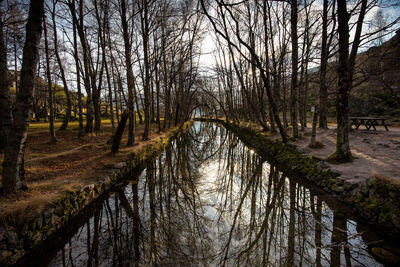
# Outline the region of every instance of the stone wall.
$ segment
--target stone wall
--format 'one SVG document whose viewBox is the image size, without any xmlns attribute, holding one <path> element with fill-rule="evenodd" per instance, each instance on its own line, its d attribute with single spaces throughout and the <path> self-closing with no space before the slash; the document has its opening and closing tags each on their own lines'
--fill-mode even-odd
<svg viewBox="0 0 400 267">
<path fill-rule="evenodd" d="M 154 143 L 146 146 L 137 153 L 130 156 L 125 162 L 115 165 L 115 169 L 108 170 L 108 174 L 104 175 L 96 184 L 87 185 L 78 189 L 64 193 L 59 199 L 46 207 L 38 217 L 19 222 L 3 220 L 0 224 L 0 266 L 7 266 L 16 264 L 26 253 L 29 250 L 37 246 L 49 238 L 65 225 L 80 212 L 96 199 L 107 192 L 114 184 L 123 179 L 129 174 L 141 172 L 146 166 L 150 162 L 162 152 L 172 140 L 191 127 L 191 122 L 187 122 L 183 126 L 176 129 L 166 137 L 158 140 Z"/>
</svg>

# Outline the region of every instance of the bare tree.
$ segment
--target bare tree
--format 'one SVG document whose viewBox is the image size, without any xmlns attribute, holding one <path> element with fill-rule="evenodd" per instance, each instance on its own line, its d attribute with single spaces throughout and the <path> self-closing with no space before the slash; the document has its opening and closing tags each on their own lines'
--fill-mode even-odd
<svg viewBox="0 0 400 267">
<path fill-rule="evenodd" d="M 123 33 L 125 62 L 128 87 L 128 106 L 129 118 L 128 145 L 133 146 L 135 142 L 135 118 L 134 101 L 133 97 L 134 97 L 135 84 L 133 72 L 132 68 L 131 55 L 132 45 L 129 36 L 128 23 L 126 15 L 127 12 L 126 7 L 126 0 L 120 0 L 119 5 L 120 3 L 121 17 L 121 21 Z"/>
<path fill-rule="evenodd" d="M 52 88 L 53 86 L 51 77 L 50 60 L 50 55 L 48 40 L 47 27 L 47 23 L 45 18 L 44 17 L 43 22 L 45 48 L 46 68 L 47 84 L 49 96 L 48 98 L 50 114 L 49 119 L 49 126 L 51 138 L 50 142 L 53 143 L 57 142 L 57 139 L 55 134 L 54 123 L 55 118 L 54 103 L 54 94 Z"/>
<path fill-rule="evenodd" d="M 0 140 L 0 152 L 3 152 L 7 144 L 8 134 L 12 125 L 12 120 L 10 98 L 10 94 L 8 77 L 7 56 L 7 49 L 5 44 L 5 40 L 3 31 L 4 27 L 3 16 L 3 12 L 1 6 L 3 0 L 1 0 L 0 3 L 0 122 L 0 136 L 2 137 Z"/>
<path fill-rule="evenodd" d="M 217 3 L 216 9 L 218 16 L 217 18 L 210 15 L 207 7 L 203 0 L 200 2 L 204 12 L 211 23 L 216 33 L 222 37 L 227 43 L 228 48 L 233 58 L 234 56 L 233 50 L 238 52 L 248 63 L 255 66 L 259 74 L 266 92 L 275 123 L 277 124 L 283 142 L 287 142 L 287 138 L 285 130 L 281 122 L 278 110 L 278 107 L 275 101 L 267 74 L 269 70 L 265 68 L 259 52 L 252 48 L 251 44 L 242 38 L 247 34 L 242 30 L 244 26 L 242 22 L 237 15 L 244 13 L 240 10 L 242 3 L 229 5 L 219 1 Z M 244 53 L 243 48 L 249 54 L 247 55 Z M 267 14 L 263 14 L 263 16 L 267 16 Z"/>
<path fill-rule="evenodd" d="M 150 73 L 149 37 L 150 32 L 149 25 L 149 14 L 148 10 L 151 2 L 147 0 L 141 0 L 139 7 L 141 29 L 143 49 L 144 81 L 143 80 L 144 100 L 144 122 L 145 126 L 143 135 L 142 140 L 148 140 L 148 136 L 150 131 L 151 123 L 152 119 L 150 115 L 151 96 L 150 93 L 150 84 L 151 80 Z"/>
<path fill-rule="evenodd" d="M 56 5 L 58 2 L 58 0 L 53 0 L 52 4 L 52 8 L 50 11 L 51 16 L 52 20 L 52 26 L 54 37 L 54 52 L 60 72 L 62 81 L 63 82 L 64 92 L 66 96 L 67 105 L 64 119 L 62 124 L 59 129 L 60 130 L 66 130 L 69 121 L 71 116 L 71 98 L 64 67 L 59 53 L 59 50 L 58 45 L 59 47 L 57 31 L 56 16 Z"/>
<path fill-rule="evenodd" d="M 326 76 L 328 61 L 328 49 L 327 45 L 328 39 L 328 0 L 323 0 L 322 23 L 322 35 L 321 52 L 320 75 L 320 89 L 319 114 L 320 112 L 319 121 L 319 128 L 327 128 L 327 91 Z"/>
<path fill-rule="evenodd" d="M 292 130 L 293 130 L 292 134 L 295 139 L 299 136 L 298 131 L 298 121 L 297 117 L 298 105 L 298 63 L 298 40 L 297 31 L 298 9 L 298 5 L 297 0 L 291 0 L 291 20 L 290 18 L 291 25 L 291 34 L 292 56 L 291 60 L 292 62 L 291 85 L 290 98 L 290 113 Z"/>
<path fill-rule="evenodd" d="M 347 10 L 346 0 L 337 0 L 338 8 L 338 23 L 339 45 L 339 56 L 338 79 L 338 92 L 336 101 L 337 123 L 337 135 L 336 152 L 331 156 L 331 160 L 338 162 L 345 162 L 352 161 L 353 158 L 351 153 L 349 141 L 349 131 L 350 127 L 349 114 L 349 108 L 348 103 L 350 90 L 352 85 L 355 62 L 359 45 L 364 18 L 367 8 L 367 0 L 360 0 L 361 5 L 359 15 L 356 26 L 356 30 L 350 55 L 349 54 L 349 20 L 350 16 Z"/>
<path fill-rule="evenodd" d="M 20 88 L 17 94 L 17 98 L 13 112 L 13 124 L 10 130 L 9 136 L 4 158 L 2 175 L 3 193 L 7 194 L 16 192 L 27 188 L 26 185 L 24 167 L 24 154 L 28 129 L 33 99 L 33 91 L 35 71 L 38 60 L 38 52 L 40 43 L 42 28 L 42 24 L 44 16 L 44 0 L 30 1 L 28 20 L 26 26 L 26 37 L 23 52 L 23 60 L 22 64 Z"/>
</svg>

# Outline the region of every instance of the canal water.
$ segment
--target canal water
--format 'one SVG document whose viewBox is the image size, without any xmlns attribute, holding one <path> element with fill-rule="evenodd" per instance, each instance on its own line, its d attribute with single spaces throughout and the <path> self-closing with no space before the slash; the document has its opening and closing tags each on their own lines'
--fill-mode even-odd
<svg viewBox="0 0 400 267">
<path fill-rule="evenodd" d="M 289 177 L 248 148 L 230 132 L 215 124 L 197 122 L 190 130 L 175 141 L 139 175 L 130 177 L 124 182 L 117 185 L 107 196 L 79 218 L 53 245 L 44 248 L 46 258 L 36 260 L 51 266 L 283 266 L 384 266 L 371 255 L 371 249 L 385 246 L 384 240 L 361 224 L 351 211 L 319 190 L 307 184 L 302 177 Z"/>
</svg>

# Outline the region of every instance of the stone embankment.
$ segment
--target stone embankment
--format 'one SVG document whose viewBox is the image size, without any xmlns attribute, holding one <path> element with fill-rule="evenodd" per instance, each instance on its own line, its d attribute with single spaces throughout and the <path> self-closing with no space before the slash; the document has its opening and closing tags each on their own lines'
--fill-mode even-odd
<svg viewBox="0 0 400 267">
<path fill-rule="evenodd" d="M 356 211 L 369 224 L 390 237 L 400 236 L 400 186 L 384 179 L 377 177 L 372 177 L 362 180 L 357 183 L 352 183 L 343 178 L 340 174 L 330 170 L 324 161 L 315 157 L 304 155 L 295 145 L 282 143 L 278 140 L 272 140 L 258 131 L 250 128 L 219 120 L 211 119 L 198 119 L 201 120 L 210 121 L 219 123 L 229 130 L 235 133 L 243 143 L 254 149 L 261 155 L 284 169 L 289 169 L 292 174 L 303 177 L 313 183 L 323 190 L 330 193 Z"/>
<path fill-rule="evenodd" d="M 165 138 L 161 138 L 154 143 L 146 146 L 137 153 L 130 156 L 126 161 L 115 165 L 114 169 L 109 170 L 96 184 L 90 184 L 64 194 L 59 199 L 46 207 L 36 218 L 28 218 L 24 221 L 9 220 L 5 219 L 0 222 L 0 266 L 7 266 L 16 264 L 28 251 L 36 247 L 53 236 L 61 229 L 94 201 L 103 195 L 115 184 L 121 181 L 133 173 L 140 173 L 147 165 L 150 162 L 162 152 L 172 140 L 184 132 L 191 126 L 191 122 L 187 122 L 181 127 L 175 130 Z"/>
</svg>

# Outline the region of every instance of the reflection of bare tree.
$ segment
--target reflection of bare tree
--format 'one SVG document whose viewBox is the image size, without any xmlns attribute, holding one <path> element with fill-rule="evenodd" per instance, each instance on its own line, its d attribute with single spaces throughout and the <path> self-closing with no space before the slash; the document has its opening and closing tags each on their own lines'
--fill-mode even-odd
<svg viewBox="0 0 400 267">
<path fill-rule="evenodd" d="M 295 231 L 295 211 L 296 199 L 295 193 L 296 190 L 294 181 L 289 180 L 290 190 L 290 217 L 288 235 L 288 246 L 287 261 L 287 265 L 291 267 L 292 266 L 294 266 L 294 257 Z"/>
<path fill-rule="evenodd" d="M 317 267 L 321 266 L 321 248 L 322 244 L 321 240 L 322 226 L 321 228 L 322 208 L 322 204 L 321 200 L 317 197 L 317 201 L 315 210 L 314 208 L 314 196 L 311 196 L 312 204 L 311 208 L 315 219 L 315 231 L 314 233 L 315 237 L 316 257 L 315 263 Z"/>
<path fill-rule="evenodd" d="M 71 239 L 71 243 L 58 253 L 52 263 L 65 266 L 84 265 L 153 266 L 157 265 L 176 266 L 208 265 L 285 266 L 337 266 L 341 264 L 352 265 L 372 265 L 377 263 L 367 254 L 365 245 L 344 214 L 328 207 L 338 204 L 319 195 L 319 191 L 307 187 L 298 179 L 285 177 L 276 167 L 269 164 L 242 144 L 236 137 L 222 128 L 208 124 L 196 124 L 190 133 L 179 138 L 157 159 L 147 167 L 143 174 L 130 180 L 130 184 L 120 186 L 98 207 L 93 215 Z"/>
</svg>

